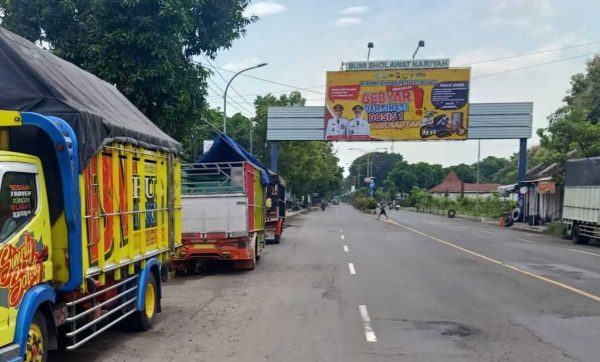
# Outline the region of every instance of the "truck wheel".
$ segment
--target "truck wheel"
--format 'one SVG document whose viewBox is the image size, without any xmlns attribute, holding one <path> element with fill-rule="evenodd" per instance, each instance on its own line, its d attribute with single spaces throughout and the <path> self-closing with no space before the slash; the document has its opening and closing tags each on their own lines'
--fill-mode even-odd
<svg viewBox="0 0 600 362">
<path fill-rule="evenodd" d="M 281 236 L 276 234 L 274 237 L 274 244 L 280 244 Z"/>
<path fill-rule="evenodd" d="M 144 298 L 144 309 L 133 314 L 132 325 L 133 329 L 137 331 L 146 331 L 152 329 L 156 314 L 159 301 L 158 295 L 158 291 L 155 278 L 153 273 L 149 273 Z"/>
<path fill-rule="evenodd" d="M 253 255 L 253 257 L 250 270 L 254 270 L 255 267 L 258 261 L 259 259 L 260 261 L 260 255 L 257 255 L 258 249 L 258 240 L 256 240 L 255 243 L 255 247 Z"/>
<path fill-rule="evenodd" d="M 29 328 L 28 336 L 25 354 L 25 361 L 44 362 L 47 360 L 48 344 L 48 336 L 46 320 L 43 314 L 38 310 L 34 316 L 34 317 Z"/>
<path fill-rule="evenodd" d="M 254 270 L 258 259 L 257 255 L 258 245 L 256 240 L 254 246 L 255 246 L 252 259 L 247 261 L 246 260 L 245 269 L 248 270 Z"/>
<path fill-rule="evenodd" d="M 572 234 L 572 238 L 575 244 L 577 244 L 584 245 L 589 243 L 589 237 L 582 235 L 581 234 L 580 225 L 574 225 L 573 227 Z"/>
</svg>

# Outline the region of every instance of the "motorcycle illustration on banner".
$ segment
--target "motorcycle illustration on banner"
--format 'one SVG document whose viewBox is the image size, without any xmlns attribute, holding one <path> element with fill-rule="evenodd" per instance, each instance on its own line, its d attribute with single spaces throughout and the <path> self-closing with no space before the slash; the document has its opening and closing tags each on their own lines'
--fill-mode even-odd
<svg viewBox="0 0 600 362">
<path fill-rule="evenodd" d="M 421 121 L 420 136 L 424 139 L 434 136 L 441 138 L 450 137 L 453 133 L 462 136 L 466 134 L 466 130 L 463 124 L 462 112 L 452 112 L 450 118 L 444 113 L 437 116 L 435 111 L 429 111 Z"/>
</svg>

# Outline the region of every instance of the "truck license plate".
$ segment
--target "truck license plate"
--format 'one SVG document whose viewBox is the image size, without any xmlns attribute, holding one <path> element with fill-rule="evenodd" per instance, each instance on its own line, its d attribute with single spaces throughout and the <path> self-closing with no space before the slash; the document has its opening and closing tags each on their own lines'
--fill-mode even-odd
<svg viewBox="0 0 600 362">
<path fill-rule="evenodd" d="M 193 249 L 200 250 L 212 249 L 214 248 L 214 244 L 193 244 Z"/>
</svg>

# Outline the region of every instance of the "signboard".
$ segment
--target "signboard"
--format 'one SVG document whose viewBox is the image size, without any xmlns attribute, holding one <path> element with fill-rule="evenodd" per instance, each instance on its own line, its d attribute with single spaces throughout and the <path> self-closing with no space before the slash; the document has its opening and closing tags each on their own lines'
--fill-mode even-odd
<svg viewBox="0 0 600 362">
<path fill-rule="evenodd" d="M 447 59 L 426 59 L 404 60 L 371 61 L 352 61 L 343 63 L 345 66 L 345 70 L 350 71 L 373 70 L 386 70 L 409 69 L 423 69 L 444 68 L 448 68 L 451 60 Z"/>
<path fill-rule="evenodd" d="M 437 140 L 441 139 L 462 140 L 467 139 L 468 119 L 470 68 L 457 68 L 455 69 L 421 69 L 399 70 L 339 71 L 327 73 L 327 94 L 325 116 L 325 139 L 329 141 L 344 140 Z"/>
<path fill-rule="evenodd" d="M 556 193 L 556 186 L 554 181 L 539 181 L 537 185 L 538 192 L 543 194 L 546 193 Z"/>
<path fill-rule="evenodd" d="M 208 152 L 214 143 L 214 140 L 203 140 L 203 153 L 204 153 Z"/>
</svg>

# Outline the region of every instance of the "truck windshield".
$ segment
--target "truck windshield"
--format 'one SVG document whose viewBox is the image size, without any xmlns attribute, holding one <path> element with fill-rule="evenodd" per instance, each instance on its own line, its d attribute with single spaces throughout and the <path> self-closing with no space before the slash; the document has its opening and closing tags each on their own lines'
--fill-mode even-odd
<svg viewBox="0 0 600 362">
<path fill-rule="evenodd" d="M 32 218 L 37 207 L 35 184 L 35 174 L 16 172 L 6 172 L 3 176 L 0 185 L 0 243 L 4 243 L 7 240 L 23 227 Z"/>
</svg>

